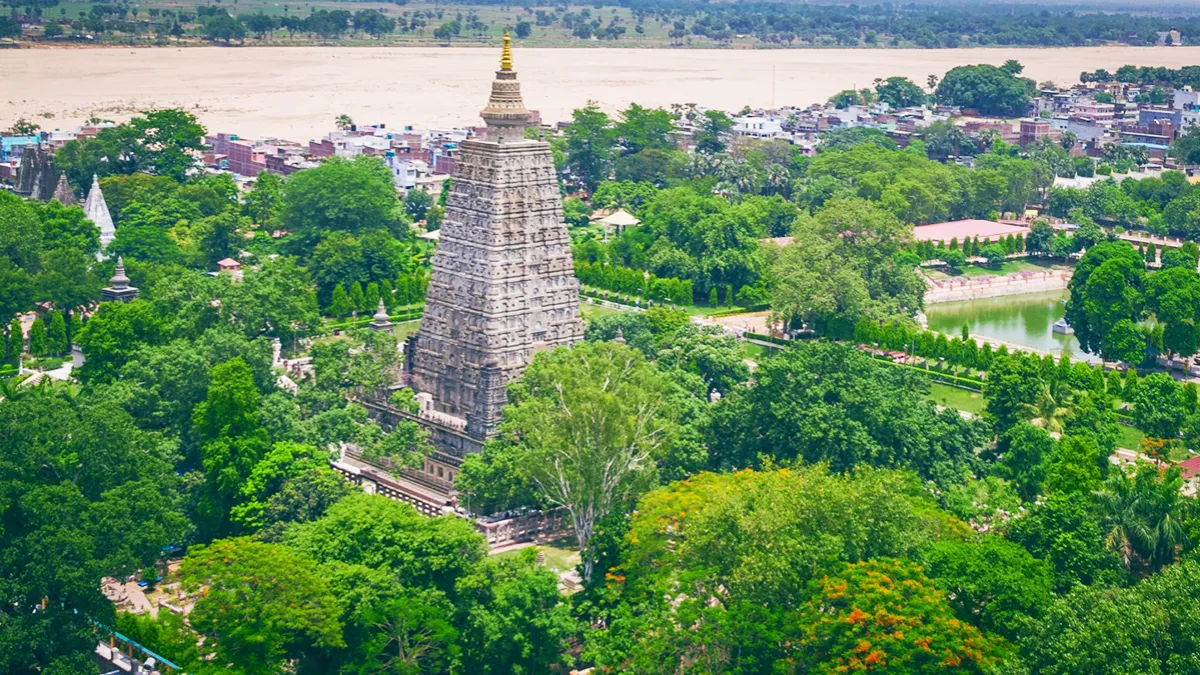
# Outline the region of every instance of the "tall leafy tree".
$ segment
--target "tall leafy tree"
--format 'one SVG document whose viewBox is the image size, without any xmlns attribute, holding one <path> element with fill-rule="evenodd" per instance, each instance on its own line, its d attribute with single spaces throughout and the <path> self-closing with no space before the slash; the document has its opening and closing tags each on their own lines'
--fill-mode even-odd
<svg viewBox="0 0 1200 675">
<path fill-rule="evenodd" d="M 114 607 L 101 593 L 101 580 L 107 576 L 124 577 L 156 562 L 164 546 L 183 542 L 188 526 L 178 507 L 177 480 L 172 470 L 169 448 L 149 433 L 143 432 L 116 402 L 88 391 L 73 397 L 53 386 L 5 389 L 0 404 L 0 480 L 0 521 L 0 565 L 5 571 L 0 586 L 0 670 L 10 673 L 78 673 L 94 670 L 95 633 L 88 619 L 113 625 Z"/>
<path fill-rule="evenodd" d="M 1133 248 L 1125 241 L 1100 243 L 1088 249 L 1078 265 L 1069 284 L 1070 296 L 1067 303 L 1065 318 L 1072 327 L 1083 348 L 1092 353 L 1105 353 L 1105 341 L 1117 323 L 1123 319 L 1135 321 L 1140 318 L 1142 306 L 1142 290 L 1144 283 L 1144 263 Z M 1114 347 L 1114 340 L 1109 339 L 1109 346 Z"/>
<path fill-rule="evenodd" d="M 571 171 L 589 190 L 593 190 L 609 176 L 615 143 L 615 139 L 610 120 L 606 114 L 602 112 L 594 102 L 590 102 L 587 106 L 573 111 L 571 124 L 566 129 L 567 164 Z"/>
<path fill-rule="evenodd" d="M 635 103 L 621 113 L 621 118 L 612 131 L 620 142 L 625 154 L 635 154 L 647 149 L 662 150 L 673 148 L 671 134 L 674 128 L 669 114 L 666 110 L 645 108 Z"/>
<path fill-rule="evenodd" d="M 355 234 L 377 229 L 391 230 L 396 234 L 406 234 L 400 228 L 402 210 L 396 194 L 391 173 L 379 159 L 363 155 L 351 160 L 332 158 L 317 167 L 293 174 L 284 185 L 281 219 L 291 233 L 290 244 L 298 254 L 307 257 L 322 237 L 329 232 L 342 231 Z"/>
<path fill-rule="evenodd" d="M 179 575 L 184 587 L 200 593 L 188 618 L 192 627 L 207 638 L 206 647 L 211 647 L 221 663 L 229 664 L 233 671 L 247 675 L 279 673 L 288 658 L 294 658 L 311 646 L 337 647 L 343 644 L 338 602 L 313 562 L 275 544 L 260 543 L 247 538 L 218 540 L 209 545 L 193 547 L 181 565 Z"/>
<path fill-rule="evenodd" d="M 36 210 L 15 194 L 6 191 L 0 193 L 0 254 L 12 264 L 29 272 L 36 272 L 39 268 L 39 258 L 43 242 L 42 228 Z"/>
<path fill-rule="evenodd" d="M 213 368 L 206 400 L 195 407 L 193 414 L 193 425 L 205 476 L 205 484 L 197 508 L 202 520 L 202 533 L 213 537 L 229 530 L 230 509 L 258 463 L 269 451 L 269 438 L 259 419 L 260 393 L 254 382 L 251 370 L 241 357 L 234 358 Z"/>
<path fill-rule="evenodd" d="M 634 349 L 612 342 L 588 342 L 573 348 L 540 353 L 511 392 L 512 405 L 506 411 L 500 432 L 524 450 L 526 472 L 544 500 L 569 512 L 580 553 L 586 552 L 598 521 L 645 489 L 654 474 L 656 458 L 667 451 L 677 427 L 677 412 L 665 406 L 672 384 Z M 593 570 L 590 558 L 585 556 L 582 576 L 590 582 Z"/>
</svg>

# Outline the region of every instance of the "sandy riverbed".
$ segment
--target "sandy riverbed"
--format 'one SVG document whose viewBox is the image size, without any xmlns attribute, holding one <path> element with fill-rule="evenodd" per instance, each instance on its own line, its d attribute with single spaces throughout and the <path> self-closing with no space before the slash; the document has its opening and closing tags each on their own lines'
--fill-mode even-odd
<svg viewBox="0 0 1200 675">
<path fill-rule="evenodd" d="M 94 115 L 120 121 L 141 108 L 176 106 L 193 110 L 210 131 L 227 131 L 247 137 L 275 136 L 301 141 L 324 135 L 343 112 L 361 123 L 411 124 L 421 128 L 473 124 L 486 99 L 498 50 L 474 48 L 387 48 L 301 47 L 215 48 L 125 48 L 0 50 L 0 129 L 22 116 L 38 122 L 45 128 L 69 128 Z M 870 86 L 875 78 L 902 74 L 923 85 L 929 73 L 940 75 L 955 65 L 1019 59 L 1036 81 L 1076 82 L 1080 71 L 1126 64 L 1179 67 L 1200 62 L 1200 47 L 1154 48 L 1102 47 L 1049 49 L 870 50 L 694 50 L 591 48 L 515 49 L 515 58 L 528 104 L 552 121 L 568 118 L 571 110 L 593 99 L 610 111 L 634 102 L 655 106 L 689 102 L 728 109 L 789 103 L 805 105 L 825 99 L 842 88 Z"/>
</svg>

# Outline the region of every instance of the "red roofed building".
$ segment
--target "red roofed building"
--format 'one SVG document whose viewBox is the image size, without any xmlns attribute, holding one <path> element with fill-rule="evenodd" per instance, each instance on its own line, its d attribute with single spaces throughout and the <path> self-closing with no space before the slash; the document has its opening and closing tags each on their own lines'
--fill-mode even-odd
<svg viewBox="0 0 1200 675">
<path fill-rule="evenodd" d="M 1193 496 L 1197 494 L 1197 488 L 1200 487 L 1200 456 L 1194 456 L 1178 463 L 1184 483 L 1182 491 L 1186 496 Z"/>
<path fill-rule="evenodd" d="M 924 225 L 913 227 L 914 239 L 918 241 L 948 242 L 956 238 L 959 242 L 977 237 L 982 241 L 998 241 L 1010 235 L 1019 235 L 1027 237 L 1031 230 L 1025 223 L 1006 221 L 993 221 L 974 219 L 963 220 Z"/>
</svg>

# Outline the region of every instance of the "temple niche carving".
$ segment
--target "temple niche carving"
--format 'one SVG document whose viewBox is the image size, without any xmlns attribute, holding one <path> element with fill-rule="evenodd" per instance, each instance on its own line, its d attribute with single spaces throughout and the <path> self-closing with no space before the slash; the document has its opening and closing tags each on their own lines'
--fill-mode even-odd
<svg viewBox="0 0 1200 675">
<path fill-rule="evenodd" d="M 584 327 L 579 312 L 579 291 L 550 148 L 547 142 L 523 138 L 532 114 L 525 108 L 511 60 L 510 40 L 506 34 L 502 56 L 488 103 L 481 113 L 487 125 L 486 136 L 462 142 L 437 249 L 434 255 L 424 315 L 419 330 L 405 344 L 405 381 L 423 397 L 419 419 L 429 427 L 437 451 L 427 465 L 425 479 L 437 468 L 436 477 L 453 476 L 463 455 L 481 448 L 484 441 L 496 431 L 506 399 L 505 385 L 521 375 L 536 351 L 575 343 L 583 338 Z"/>
</svg>

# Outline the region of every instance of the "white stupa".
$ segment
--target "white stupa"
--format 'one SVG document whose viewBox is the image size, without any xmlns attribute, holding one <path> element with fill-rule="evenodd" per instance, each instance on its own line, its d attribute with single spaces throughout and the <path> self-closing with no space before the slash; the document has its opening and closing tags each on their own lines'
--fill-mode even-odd
<svg viewBox="0 0 1200 675">
<path fill-rule="evenodd" d="M 97 255 L 98 259 L 103 257 L 103 253 L 107 246 L 115 238 L 115 227 L 104 197 L 98 182 L 98 178 L 94 173 L 92 185 L 85 201 L 84 208 L 87 218 L 92 221 L 99 230 L 100 251 Z"/>
</svg>

